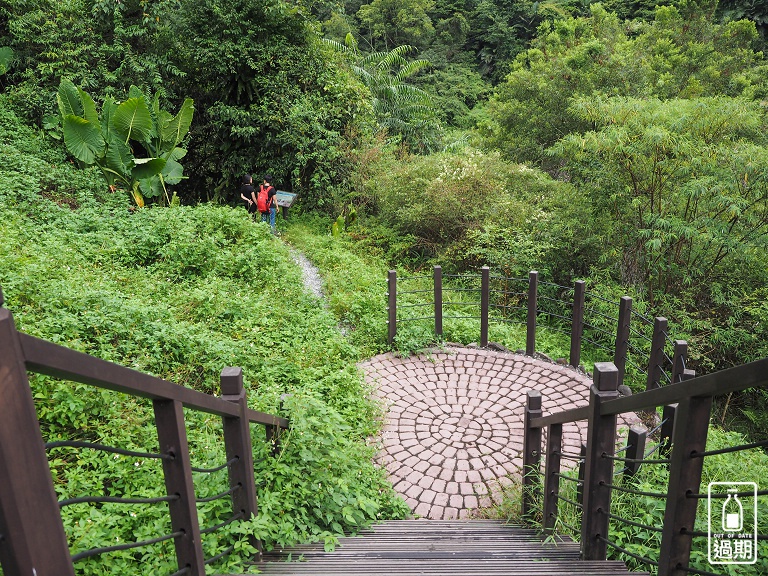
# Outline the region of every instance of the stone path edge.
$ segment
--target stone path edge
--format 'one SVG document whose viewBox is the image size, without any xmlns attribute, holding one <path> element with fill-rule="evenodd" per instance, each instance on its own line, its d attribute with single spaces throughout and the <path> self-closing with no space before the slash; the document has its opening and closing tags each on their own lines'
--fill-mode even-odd
<svg viewBox="0 0 768 576">
<path fill-rule="evenodd" d="M 435 349 L 410 357 L 400 357 L 392 353 L 378 355 L 360 364 L 366 379 L 385 408 L 385 417 L 377 463 L 385 469 L 395 489 L 404 498 L 415 517 L 439 520 L 463 519 L 470 517 L 473 511 L 499 501 L 504 487 L 516 481 L 522 464 L 523 415 L 527 392 L 534 389 L 541 392 L 544 415 L 588 404 L 591 378 L 575 368 L 516 353 L 469 347 L 450 346 L 443 349 Z M 563 452 L 578 453 L 581 443 L 586 443 L 586 422 L 563 425 Z M 637 418 L 624 416 L 619 419 L 619 427 L 626 427 L 637 422 Z"/>
</svg>

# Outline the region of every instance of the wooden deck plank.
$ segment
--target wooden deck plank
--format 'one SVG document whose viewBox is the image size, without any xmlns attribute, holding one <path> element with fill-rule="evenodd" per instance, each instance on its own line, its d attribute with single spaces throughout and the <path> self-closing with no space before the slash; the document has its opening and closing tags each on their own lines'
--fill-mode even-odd
<svg viewBox="0 0 768 576">
<path fill-rule="evenodd" d="M 258 567 L 264 574 L 278 576 L 311 574 L 317 576 L 433 576 L 449 574 L 454 576 L 628 576 L 629 572 L 621 561 L 579 561 L 579 545 L 567 537 L 557 542 L 544 540 L 532 529 L 516 526 L 508 526 L 498 521 L 441 521 L 407 520 L 384 522 L 353 536 L 341 537 L 335 551 L 327 553 L 319 543 L 309 544 L 267 552 Z M 647 573 L 632 573 L 632 576 L 647 576 Z"/>
</svg>

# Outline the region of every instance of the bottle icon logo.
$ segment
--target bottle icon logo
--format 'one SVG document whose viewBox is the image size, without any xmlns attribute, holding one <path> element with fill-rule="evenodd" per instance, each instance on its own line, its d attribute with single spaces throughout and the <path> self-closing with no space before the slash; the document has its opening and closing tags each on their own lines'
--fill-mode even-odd
<svg viewBox="0 0 768 576">
<path fill-rule="evenodd" d="M 757 525 L 757 484 L 753 482 L 711 482 L 708 487 L 707 499 L 708 509 L 708 560 L 711 565 L 736 564 L 756 564 L 758 552 Z"/>
<path fill-rule="evenodd" d="M 737 489 L 733 488 L 728 490 L 728 494 L 722 509 L 722 528 L 724 532 L 740 532 L 743 528 L 744 513 L 742 503 L 738 498 Z"/>
</svg>

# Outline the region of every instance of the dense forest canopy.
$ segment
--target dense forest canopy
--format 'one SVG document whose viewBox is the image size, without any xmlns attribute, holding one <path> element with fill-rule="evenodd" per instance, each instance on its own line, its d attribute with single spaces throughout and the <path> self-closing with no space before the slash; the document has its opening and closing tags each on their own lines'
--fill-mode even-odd
<svg viewBox="0 0 768 576">
<path fill-rule="evenodd" d="M 301 209 L 335 216 L 351 203 L 360 210 L 359 234 L 394 258 L 418 266 L 445 254 L 466 267 L 491 262 L 549 270 L 557 282 L 590 275 L 625 285 L 641 299 L 678 313 L 694 341 L 700 334 L 732 341 L 701 356 L 705 366 L 720 366 L 754 357 L 763 344 L 745 344 L 764 309 L 755 306 L 765 285 L 765 266 L 759 262 L 768 226 L 766 151 L 766 11 L 745 0 L 695 0 L 588 3 L 576 2 L 397 0 L 286 3 L 281 0 L 174 1 L 5 0 L 0 6 L 1 83 L 8 106 L 54 146 L 61 145 L 62 131 L 56 92 L 65 80 L 94 99 L 96 108 L 140 94 L 155 102 L 153 110 L 177 110 L 184 99 L 194 102 L 194 121 L 170 158 L 161 183 L 133 178 L 134 190 L 150 190 L 150 201 L 169 203 L 172 190 L 183 203 L 210 200 L 234 204 L 240 174 L 272 172 L 278 187 L 299 193 Z M 146 179 L 154 154 L 141 150 L 146 159 L 135 171 Z"/>
<path fill-rule="evenodd" d="M 434 258 L 450 257 L 453 267 L 474 267 L 490 262 L 506 269 L 540 268 L 564 284 L 582 276 L 619 284 L 679 320 L 692 341 L 703 339 L 699 361 L 710 368 L 743 361 L 762 353 L 765 310 L 761 304 L 767 268 L 760 261 L 768 230 L 766 139 L 766 10 L 745 0 L 695 0 L 588 3 L 574 2 L 403 0 L 286 3 L 281 0 L 186 1 L 182 0 L 99 1 L 5 0 L 0 6 L 1 81 L 6 104 L 54 146 L 61 146 L 62 131 L 56 93 L 62 81 L 70 82 L 101 106 L 140 94 L 155 102 L 153 110 L 177 110 L 185 98 L 194 102 L 194 119 L 167 163 L 161 184 L 131 179 L 136 190 L 151 190 L 150 202 L 170 203 L 171 191 L 184 203 L 209 200 L 234 204 L 240 174 L 272 172 L 279 188 L 299 193 L 301 209 L 335 216 L 351 204 L 359 209 L 358 238 L 366 245 L 399 262 L 419 266 Z M 153 154 L 147 152 L 135 172 L 146 178 Z"/>
</svg>

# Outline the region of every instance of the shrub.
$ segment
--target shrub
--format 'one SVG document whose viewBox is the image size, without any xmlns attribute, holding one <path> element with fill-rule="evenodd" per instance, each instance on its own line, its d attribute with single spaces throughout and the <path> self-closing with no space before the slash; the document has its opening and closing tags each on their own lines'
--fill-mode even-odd
<svg viewBox="0 0 768 576">
<path fill-rule="evenodd" d="M 126 200 L 105 205 L 81 192 L 77 209 L 62 207 L 27 189 L 4 193 L 18 202 L 0 207 L 0 285 L 20 330 L 205 392 L 217 394 L 220 370 L 226 366 L 243 366 L 251 408 L 276 413 L 283 393 L 294 394 L 285 407 L 295 426 L 285 440 L 285 450 L 274 459 L 262 434 L 253 437 L 260 496 L 260 517 L 203 540 L 207 557 L 222 552 L 234 536 L 238 551 L 216 567 L 241 574 L 249 554 L 246 532 L 257 533 L 268 547 L 319 538 L 331 545 L 341 531 L 356 530 L 379 518 L 402 517 L 408 510 L 373 463 L 374 447 L 367 440 L 376 434 L 381 416 L 354 364 L 362 353 L 339 333 L 335 319 L 303 291 L 300 275 L 285 247 L 272 236 L 267 225 L 254 223 L 244 210 L 208 205 L 127 211 Z M 45 377 L 34 377 L 31 381 L 45 437 L 88 440 L 152 451 L 157 441 L 149 403 Z M 158 496 L 152 489 L 163 485 L 159 468 L 150 462 L 62 450 L 50 455 L 57 491 L 62 498 L 91 494 Z M 65 509 L 64 520 L 73 551 L 169 533 L 167 511 L 160 507 L 145 507 L 130 514 L 110 506 L 85 508 L 81 505 Z M 169 573 L 175 561 L 172 545 L 163 544 L 137 552 L 122 552 L 77 564 L 83 574 L 123 573 L 138 569 Z M 218 419 L 190 413 L 187 427 L 195 464 L 224 462 Z M 203 526 L 213 525 L 228 518 L 225 502 L 200 505 Z M 226 491 L 226 473 L 216 478 L 195 478 L 199 497 Z M 17 175 L 6 170 L 0 177 L 16 180 Z M 46 167 L 41 159 L 26 165 Z M 29 183 L 35 183 L 40 174 L 32 172 Z"/>
</svg>

